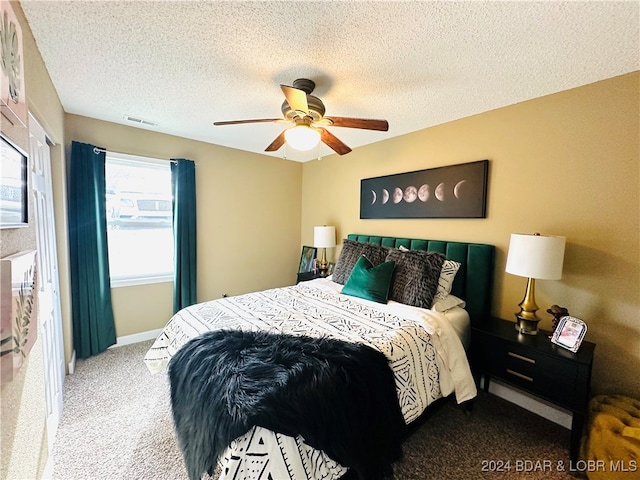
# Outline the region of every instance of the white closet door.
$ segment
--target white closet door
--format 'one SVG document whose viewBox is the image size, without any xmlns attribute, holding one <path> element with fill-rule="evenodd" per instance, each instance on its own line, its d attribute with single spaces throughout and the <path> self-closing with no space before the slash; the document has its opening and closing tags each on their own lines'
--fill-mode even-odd
<svg viewBox="0 0 640 480">
<path fill-rule="evenodd" d="M 30 132 L 31 175 L 34 198 L 34 216 L 36 228 L 37 248 L 39 331 L 44 351 L 45 383 L 47 414 L 47 425 L 49 452 L 51 452 L 63 406 L 63 385 L 65 372 L 61 313 L 59 293 L 59 284 L 52 188 L 50 151 L 45 131 L 31 114 L 29 118 Z"/>
</svg>

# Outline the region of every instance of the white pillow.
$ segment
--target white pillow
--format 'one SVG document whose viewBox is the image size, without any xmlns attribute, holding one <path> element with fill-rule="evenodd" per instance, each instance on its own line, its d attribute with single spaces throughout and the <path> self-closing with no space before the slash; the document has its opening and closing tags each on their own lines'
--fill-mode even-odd
<svg viewBox="0 0 640 480">
<path fill-rule="evenodd" d="M 457 306 L 463 308 L 467 305 L 465 301 L 455 296 L 450 294 L 443 299 L 434 301 L 433 306 L 432 304 L 432 309 L 438 312 L 444 312 L 448 310 Z"/>
</svg>

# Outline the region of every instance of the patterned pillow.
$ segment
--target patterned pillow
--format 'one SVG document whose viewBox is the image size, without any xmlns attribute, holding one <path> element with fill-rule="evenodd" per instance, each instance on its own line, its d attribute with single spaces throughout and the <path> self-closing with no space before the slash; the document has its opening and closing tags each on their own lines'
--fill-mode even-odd
<svg viewBox="0 0 640 480">
<path fill-rule="evenodd" d="M 442 300 L 450 294 L 456 274 L 461 266 L 461 263 L 451 260 L 445 259 L 443 263 L 438 282 L 438 287 L 434 299 L 434 303 L 439 300 Z"/>
<path fill-rule="evenodd" d="M 416 250 L 403 251 L 396 249 L 391 249 L 386 257 L 386 261 L 394 261 L 396 265 L 395 273 L 389 296 L 390 300 L 422 308 L 430 308 L 436 292 L 441 269 L 445 259 L 443 255 L 439 253 Z"/>
<path fill-rule="evenodd" d="M 334 268 L 333 277 L 334 282 L 344 285 L 348 278 L 355 264 L 363 254 L 374 266 L 384 262 L 387 255 L 388 249 L 377 245 L 363 243 L 347 239 L 343 239 L 342 250 Z"/>
</svg>

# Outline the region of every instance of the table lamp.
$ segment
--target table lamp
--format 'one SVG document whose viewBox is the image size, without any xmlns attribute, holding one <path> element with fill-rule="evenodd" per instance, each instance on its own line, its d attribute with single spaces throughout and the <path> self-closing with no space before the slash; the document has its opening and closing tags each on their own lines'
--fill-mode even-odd
<svg viewBox="0 0 640 480">
<path fill-rule="evenodd" d="M 322 248 L 322 255 L 319 264 L 320 275 L 326 275 L 328 268 L 328 263 L 326 257 L 326 249 L 335 247 L 336 243 L 335 226 L 314 226 L 314 247 L 318 248 Z"/>
<path fill-rule="evenodd" d="M 538 307 L 535 301 L 535 279 L 556 280 L 561 278 L 562 272 L 566 237 L 541 235 L 537 233 L 532 235 L 528 234 L 511 234 L 505 272 L 515 275 L 528 278 L 526 290 L 524 298 L 520 304 L 520 312 L 516 313 L 516 330 L 524 334 L 536 335 L 538 331 L 538 323 L 540 319 L 536 315 Z"/>
</svg>

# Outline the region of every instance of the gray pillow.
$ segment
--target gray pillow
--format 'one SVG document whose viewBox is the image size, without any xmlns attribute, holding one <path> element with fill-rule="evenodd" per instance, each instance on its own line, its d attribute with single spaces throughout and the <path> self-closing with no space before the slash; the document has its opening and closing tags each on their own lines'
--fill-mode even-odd
<svg viewBox="0 0 640 480">
<path fill-rule="evenodd" d="M 365 244 L 364 251 L 363 253 L 371 263 L 375 266 L 380 264 L 386 261 L 386 258 L 390 249 L 388 248 L 373 244 Z"/>
<path fill-rule="evenodd" d="M 364 243 L 354 241 L 347 239 L 343 239 L 341 252 L 334 268 L 333 277 L 334 282 L 344 285 L 348 278 L 355 264 L 364 252 Z"/>
<path fill-rule="evenodd" d="M 393 281 L 388 299 L 409 305 L 427 309 L 431 308 L 438 285 L 440 274 L 445 258 L 441 253 L 417 250 L 401 251 L 397 249 L 390 249 L 385 261 L 394 261 L 396 265 Z"/>
<path fill-rule="evenodd" d="M 447 259 L 446 256 L 442 266 L 438 283 L 438 287 L 434 296 L 434 303 L 440 300 L 444 300 L 451 292 L 456 275 L 461 266 L 461 263 Z M 409 249 L 400 245 L 399 250 L 403 252 L 411 251 Z"/>
<path fill-rule="evenodd" d="M 354 266 L 363 254 L 371 263 L 374 267 L 384 262 L 388 253 L 389 249 L 376 245 L 354 241 L 344 238 L 341 252 L 334 268 L 333 277 L 333 281 L 344 285 L 349 277 Z"/>
</svg>

